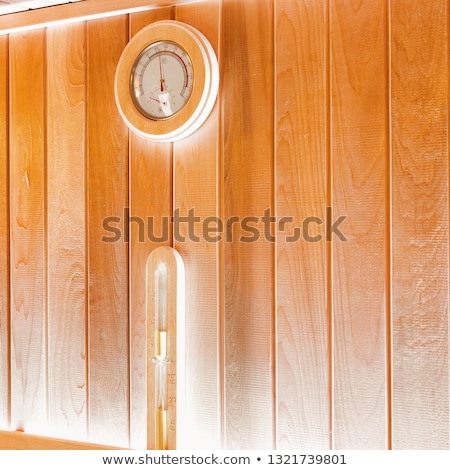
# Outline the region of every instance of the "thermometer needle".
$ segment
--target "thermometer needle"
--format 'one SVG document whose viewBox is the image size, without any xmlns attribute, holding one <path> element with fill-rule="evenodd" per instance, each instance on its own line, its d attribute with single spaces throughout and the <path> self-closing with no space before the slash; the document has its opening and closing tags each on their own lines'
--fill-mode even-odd
<svg viewBox="0 0 450 470">
<path fill-rule="evenodd" d="M 161 55 L 160 51 L 158 54 L 159 61 L 160 73 L 160 91 L 163 92 L 164 92 L 164 82 L 162 66 Z"/>
</svg>

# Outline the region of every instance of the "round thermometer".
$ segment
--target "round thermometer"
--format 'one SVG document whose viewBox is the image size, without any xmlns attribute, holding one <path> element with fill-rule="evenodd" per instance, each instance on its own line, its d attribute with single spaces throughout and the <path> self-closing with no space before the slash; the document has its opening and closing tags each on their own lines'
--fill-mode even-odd
<svg viewBox="0 0 450 470">
<path fill-rule="evenodd" d="M 153 23 L 140 31 L 131 39 L 122 54 L 117 67 L 115 79 L 115 94 L 117 106 L 123 119 L 132 131 L 145 138 L 156 141 L 175 141 L 187 137 L 199 128 L 207 118 L 213 107 L 217 96 L 219 79 L 218 65 L 214 50 L 203 34 L 191 26 L 178 21 L 168 20 Z"/>
</svg>

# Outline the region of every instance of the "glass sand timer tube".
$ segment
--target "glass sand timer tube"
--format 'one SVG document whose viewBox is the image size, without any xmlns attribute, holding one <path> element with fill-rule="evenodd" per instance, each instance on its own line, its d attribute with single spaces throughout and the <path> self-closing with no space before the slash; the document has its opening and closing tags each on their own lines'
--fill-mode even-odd
<svg viewBox="0 0 450 470">
<path fill-rule="evenodd" d="M 167 294 L 168 274 L 166 265 L 160 261 L 154 274 L 155 290 L 155 357 L 151 360 L 155 365 L 155 422 L 156 450 L 167 450 L 167 406 L 168 402 L 167 391 L 167 365 L 171 362 L 167 355 Z"/>
</svg>

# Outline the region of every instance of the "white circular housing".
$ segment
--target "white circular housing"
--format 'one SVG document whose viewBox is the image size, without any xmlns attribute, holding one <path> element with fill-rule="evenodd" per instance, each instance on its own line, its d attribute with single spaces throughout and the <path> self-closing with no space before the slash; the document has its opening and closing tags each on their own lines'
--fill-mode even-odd
<svg viewBox="0 0 450 470">
<path fill-rule="evenodd" d="M 218 62 L 213 48 L 204 35 L 194 27 L 178 21 L 166 20 L 153 23 L 136 34 L 125 47 L 118 64 L 115 77 L 115 98 L 118 109 L 124 121 L 130 129 L 138 135 L 150 140 L 162 142 L 175 141 L 185 138 L 198 129 L 208 117 L 215 103 L 218 91 L 219 79 Z"/>
</svg>

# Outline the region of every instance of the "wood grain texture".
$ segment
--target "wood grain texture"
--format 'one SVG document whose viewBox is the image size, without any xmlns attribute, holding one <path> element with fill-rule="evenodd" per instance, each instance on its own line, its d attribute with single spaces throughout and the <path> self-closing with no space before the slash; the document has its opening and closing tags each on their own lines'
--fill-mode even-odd
<svg viewBox="0 0 450 470">
<path fill-rule="evenodd" d="M 448 2 L 440 0 L 432 2 L 422 0 L 408 1 L 394 0 L 392 4 L 392 202 L 393 217 L 392 237 L 393 367 L 393 414 L 392 443 L 394 449 L 449 449 L 448 291 L 448 69 Z"/>
<path fill-rule="evenodd" d="M 79 24 L 0 37 L 0 387 L 0 428 L 20 429 L 124 447 L 146 447 L 146 324 L 145 261 L 155 246 L 173 244 L 182 255 L 187 269 L 187 354 L 189 447 L 244 449 L 344 448 L 449 449 L 449 391 L 448 74 L 449 9 L 447 0 L 210 0 Z M 118 59 L 130 37 L 153 20 L 175 18 L 196 26 L 208 36 L 219 56 L 221 80 L 219 101 L 206 123 L 191 137 L 175 144 L 155 144 L 129 134 L 116 109 L 113 92 L 114 75 Z M 178 234 L 162 220 L 175 210 L 200 217 L 220 217 L 224 223 L 221 242 L 188 240 L 189 228 L 182 222 Z M 308 216 L 326 220 L 325 205 L 333 205 L 332 221 L 348 216 L 339 227 L 348 240 L 287 241 Z M 0 434 L 0 448 L 74 448 L 80 445 L 16 433 Z M 266 208 L 279 221 L 270 227 L 278 242 L 270 243 L 263 218 Z M 326 235 L 326 224 L 310 223 L 308 235 Z M 254 217 L 242 228 L 234 218 Z M 101 1 L 103 9 L 125 2 Z M 195 225 L 196 234 L 202 236 L 201 222 Z"/>
<path fill-rule="evenodd" d="M 327 282 L 325 241 L 309 242 L 295 234 L 294 228 L 303 229 L 303 221 L 308 217 L 322 217 L 326 201 L 326 102 L 326 19 L 324 2 L 278 0 L 276 4 L 276 107 L 275 111 L 276 133 L 276 211 L 278 226 L 276 283 L 277 287 L 277 449 L 325 449 L 330 447 L 330 421 L 328 341 Z M 324 231 L 319 226 L 311 224 L 310 232 L 311 238 Z"/>
<path fill-rule="evenodd" d="M 130 447 L 145 449 L 147 444 L 146 433 L 146 416 L 144 412 L 146 405 L 146 356 L 147 352 L 146 331 L 146 273 L 145 268 L 147 257 L 153 249 L 161 244 L 167 245 L 172 243 L 171 227 L 169 221 L 172 214 L 172 145 L 168 143 L 153 143 L 130 133 L 130 215 L 135 218 L 130 226 L 130 317 L 131 338 L 130 351 L 130 371 L 131 375 L 130 390 Z M 130 14 L 130 36 L 136 34 L 139 30 L 155 21 L 172 18 L 173 8 L 162 8 L 143 13 Z M 145 223 L 137 222 L 137 217 Z"/>
<path fill-rule="evenodd" d="M 123 220 L 124 208 L 128 207 L 128 132 L 118 113 L 115 103 L 113 90 L 115 69 L 122 51 L 128 40 L 128 16 L 116 17 L 88 22 L 87 54 L 88 104 L 87 129 L 88 135 L 88 262 L 89 288 L 88 295 L 89 317 L 89 439 L 96 442 L 126 447 L 129 443 L 129 266 L 128 245 L 124 240 Z M 121 232 L 117 240 L 112 240 L 116 236 L 106 229 L 104 221 L 106 217 L 117 217 L 122 222 L 108 224 Z"/>
<path fill-rule="evenodd" d="M 86 298 L 86 239 L 85 116 L 86 112 L 85 53 L 85 23 L 78 24 L 47 29 L 47 148 L 48 254 L 48 418 L 49 422 L 48 433 L 60 438 L 64 437 L 87 441 L 86 326 L 87 303 Z"/>
<path fill-rule="evenodd" d="M 10 36 L 10 139 L 10 227 L 11 323 L 11 429 L 38 432 L 45 432 L 46 420 L 46 293 L 45 271 L 46 267 L 44 197 L 44 98 L 44 31 L 36 31 Z"/>
<path fill-rule="evenodd" d="M 0 431 L 0 450 L 108 450 L 110 451 L 118 448 L 107 446 L 91 444 L 85 442 L 57 439 L 49 437 L 28 434 L 21 432 L 14 432 Z"/>
<path fill-rule="evenodd" d="M 274 351 L 273 347 L 274 315 L 274 245 L 265 240 L 262 218 L 266 209 L 273 211 L 273 67 L 273 41 L 266 38 L 273 38 L 273 2 L 252 0 L 243 2 L 224 0 L 222 6 L 222 26 L 221 31 L 222 123 L 221 146 L 224 176 L 223 213 L 224 219 L 252 217 L 258 218 L 258 224 L 246 219 L 247 227 L 236 224 L 229 229 L 230 242 L 225 243 L 223 272 L 224 292 L 224 315 L 225 421 L 225 446 L 231 449 L 268 449 L 274 446 Z M 252 242 L 257 237 L 245 227 L 259 232 L 260 238 Z"/>
<path fill-rule="evenodd" d="M 348 217 L 339 227 L 348 241 L 342 241 L 333 233 L 333 347 L 334 379 L 333 390 L 334 410 L 333 433 L 334 447 L 338 449 L 385 449 L 387 445 L 386 344 L 386 289 L 387 263 L 386 233 L 387 159 L 389 148 L 387 86 L 387 18 L 385 0 L 356 2 L 348 2 L 337 0 L 332 2 L 330 15 L 331 21 L 330 34 L 332 61 L 331 68 L 331 90 L 333 222 L 341 216 Z"/>
<path fill-rule="evenodd" d="M 220 409 L 220 391 L 221 371 L 219 361 L 219 347 L 220 321 L 218 285 L 218 242 L 205 239 L 202 231 L 203 221 L 209 217 L 218 217 L 219 164 L 218 151 L 218 107 L 216 106 L 202 127 L 191 136 L 174 144 L 174 209 L 179 210 L 180 216 L 186 217 L 189 210 L 194 210 L 195 214 L 202 222 L 195 224 L 195 234 L 199 240 L 189 236 L 187 224 L 180 224 L 180 236 L 186 240 L 174 238 L 174 246 L 182 255 L 186 268 L 186 350 L 186 401 L 189 405 L 186 410 L 186 421 L 193 424 L 195 431 L 188 434 L 186 444 L 189 449 L 220 448 L 221 444 Z M 217 52 L 219 45 L 220 1 L 214 0 L 207 2 L 177 7 L 175 18 L 196 27 L 205 35 Z"/>
<path fill-rule="evenodd" d="M 0 429 L 9 429 L 10 397 L 10 352 L 9 333 L 10 329 L 9 284 L 9 202 L 9 140 L 8 132 L 9 128 L 8 103 L 8 71 L 9 67 L 8 38 L 3 36 L 0 40 L 0 251 L 1 255 L 0 268 Z"/>
</svg>

